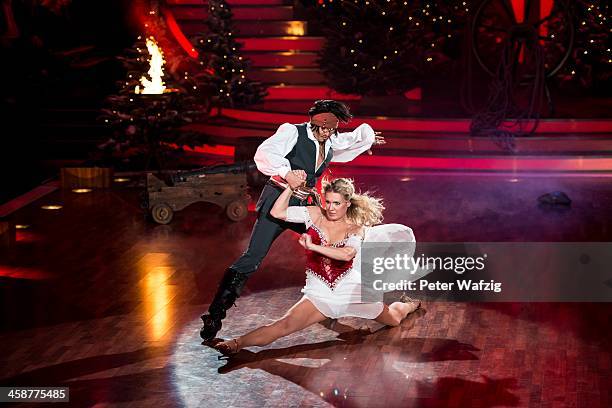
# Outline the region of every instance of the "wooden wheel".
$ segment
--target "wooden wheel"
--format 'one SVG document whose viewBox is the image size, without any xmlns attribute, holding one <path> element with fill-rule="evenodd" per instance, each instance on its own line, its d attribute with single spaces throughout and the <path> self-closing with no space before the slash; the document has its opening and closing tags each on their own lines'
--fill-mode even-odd
<svg viewBox="0 0 612 408">
<path fill-rule="evenodd" d="M 232 202 L 227 205 L 226 210 L 226 214 L 230 220 L 235 221 L 239 221 L 243 219 L 247 216 L 248 212 L 247 205 L 242 201 L 238 200 Z"/>
<path fill-rule="evenodd" d="M 539 9 L 540 2 L 524 0 L 521 7 L 514 8 L 515 3 L 508 0 L 483 0 L 475 13 L 472 26 L 472 43 L 475 56 L 478 62 L 484 70 L 492 76 L 496 75 L 497 67 L 501 58 L 504 47 L 510 42 L 515 49 L 517 57 L 515 64 L 519 78 L 526 79 L 534 73 L 537 68 L 537 62 L 533 57 L 533 52 L 528 52 L 538 41 L 543 48 L 544 72 L 546 77 L 551 77 L 558 72 L 570 56 L 574 41 L 574 29 L 570 11 L 567 2 L 563 0 L 554 0 L 550 10 Z"/>
<path fill-rule="evenodd" d="M 155 205 L 151 210 L 151 215 L 154 221 L 160 224 L 169 224 L 173 217 L 173 212 L 172 208 L 168 205 L 164 203 L 160 203 Z"/>
</svg>

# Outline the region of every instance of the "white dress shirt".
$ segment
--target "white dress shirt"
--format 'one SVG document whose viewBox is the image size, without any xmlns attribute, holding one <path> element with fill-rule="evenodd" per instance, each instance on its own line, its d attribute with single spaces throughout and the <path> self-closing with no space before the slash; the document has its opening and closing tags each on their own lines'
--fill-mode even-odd
<svg viewBox="0 0 612 408">
<path fill-rule="evenodd" d="M 272 136 L 268 138 L 258 147 L 254 157 L 258 170 L 269 176 L 279 175 L 284 178 L 291 169 L 290 161 L 284 157 L 296 146 L 298 138 L 298 131 L 295 125 L 288 123 L 283 123 Z M 351 132 L 339 133 L 330 137 L 325 143 L 325 158 L 332 147 L 333 151 L 332 162 L 348 162 L 369 149 L 375 141 L 375 134 L 370 125 L 364 123 Z M 319 144 L 312 132 L 309 122 L 307 128 L 308 138 L 314 143 L 317 153 L 315 157 L 319 157 Z M 312 165 L 316 168 L 316 159 Z"/>
</svg>

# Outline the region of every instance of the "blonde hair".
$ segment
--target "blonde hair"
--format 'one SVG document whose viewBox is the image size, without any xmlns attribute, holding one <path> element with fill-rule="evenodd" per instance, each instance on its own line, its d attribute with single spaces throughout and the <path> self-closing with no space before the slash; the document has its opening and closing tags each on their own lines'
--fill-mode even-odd
<svg viewBox="0 0 612 408">
<path fill-rule="evenodd" d="M 382 199 L 370 196 L 369 193 L 356 193 L 353 180 L 346 178 L 338 178 L 331 181 L 324 179 L 322 185 L 323 194 L 330 192 L 341 194 L 345 200 L 350 201 L 351 205 L 347 208 L 347 217 L 355 224 L 361 226 L 371 226 L 382 223 L 383 218 L 382 212 L 385 208 L 382 203 Z"/>
</svg>

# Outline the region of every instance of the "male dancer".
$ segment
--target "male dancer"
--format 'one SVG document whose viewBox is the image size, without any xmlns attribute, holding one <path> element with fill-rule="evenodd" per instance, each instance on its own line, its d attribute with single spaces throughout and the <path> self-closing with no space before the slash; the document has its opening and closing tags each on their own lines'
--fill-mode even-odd
<svg viewBox="0 0 612 408">
<path fill-rule="evenodd" d="M 309 109 L 310 122 L 297 125 L 285 123 L 280 126 L 274 135 L 265 140 L 257 149 L 254 159 L 259 171 L 269 176 L 280 176 L 294 189 L 304 185 L 309 188 L 313 187 L 330 162 L 348 162 L 369 149 L 374 144 L 385 144 L 384 138 L 367 124 L 362 124 L 352 132 L 342 133 L 337 132 L 339 121 L 348 123 L 352 116 L 347 106 L 340 102 L 329 100 L 319 100 Z M 213 340 L 221 327 L 227 311 L 239 296 L 249 276 L 257 270 L 273 242 L 284 230 L 289 228 L 301 233 L 302 224 L 293 224 L 276 219 L 269 214 L 274 203 L 283 190 L 270 180 L 264 188 L 256 206 L 258 216 L 252 231 L 249 246 L 239 259 L 226 270 L 207 313 L 201 317 L 203 324 L 199 335 L 206 341 Z M 289 206 L 307 205 L 307 201 L 292 197 Z"/>
</svg>

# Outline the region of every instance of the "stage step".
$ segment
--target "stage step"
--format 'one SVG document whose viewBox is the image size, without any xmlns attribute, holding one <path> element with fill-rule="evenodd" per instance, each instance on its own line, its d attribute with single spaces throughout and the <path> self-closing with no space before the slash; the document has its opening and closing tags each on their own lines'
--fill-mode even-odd
<svg viewBox="0 0 612 408">
<path fill-rule="evenodd" d="M 283 37 L 238 37 L 237 39 L 243 46 L 240 52 L 259 51 L 271 51 L 275 53 L 282 52 L 290 52 L 294 53 L 301 52 L 316 52 L 322 48 L 324 40 L 322 37 L 310 37 L 288 36 Z"/>
<path fill-rule="evenodd" d="M 299 51 L 293 52 L 289 51 L 283 52 L 276 52 L 257 51 L 253 52 L 243 52 L 242 55 L 251 61 L 251 67 L 287 67 L 287 66 L 303 68 L 318 68 L 317 60 L 318 56 L 315 52 L 303 52 Z"/>
<path fill-rule="evenodd" d="M 232 7 L 232 12 L 234 20 L 293 20 L 294 16 L 294 11 L 292 6 L 250 6 Z M 185 6 L 181 5 L 172 7 L 172 11 L 177 21 L 188 20 L 197 20 L 204 21 L 208 14 L 206 6 Z"/>
<path fill-rule="evenodd" d="M 305 114 L 312 107 L 314 99 L 304 100 L 293 99 L 287 100 L 283 100 L 265 99 L 263 102 L 249 107 L 251 109 L 272 112 L 279 112 L 290 113 Z M 355 100 L 345 100 L 344 103 L 350 108 L 351 112 L 355 113 L 359 102 Z M 321 99 L 333 99 L 331 98 L 318 98 Z"/>
<path fill-rule="evenodd" d="M 251 79 L 259 81 L 265 84 L 280 84 L 303 85 L 313 84 L 318 85 L 324 83 L 325 79 L 319 69 L 313 68 L 257 68 L 249 71 L 248 76 Z"/>
<path fill-rule="evenodd" d="M 286 36 L 284 37 L 278 37 L 258 38 L 254 37 L 244 38 L 237 38 L 243 45 L 242 51 L 316 51 L 320 50 L 324 43 L 324 37 L 308 37 Z"/>
<path fill-rule="evenodd" d="M 348 163 L 333 163 L 333 171 L 346 168 L 355 171 L 365 168 L 369 171 L 402 172 L 416 172 L 427 171 L 439 173 L 450 172 L 501 173 L 515 174 L 536 173 L 543 174 L 560 173 L 577 176 L 591 174 L 601 175 L 612 174 L 612 156 L 610 134 L 604 137 L 585 135 L 578 137 L 568 137 L 568 135 L 552 135 L 517 140 L 517 145 L 525 151 L 515 154 L 509 154 L 501 149 L 488 138 L 471 138 L 467 135 L 437 135 L 417 133 L 402 134 L 386 131 L 387 145 L 377 146 L 373 149 L 374 155 L 363 154 Z M 244 123 L 244 127 L 237 123 L 230 125 L 225 118 L 219 118 L 226 124 L 198 124 L 190 126 L 191 130 L 196 130 L 208 135 L 210 141 L 208 145 L 189 149 L 196 154 L 210 154 L 210 149 L 230 152 L 233 146 L 250 146 L 254 150 L 258 142 L 274 132 L 276 125 L 268 125 L 268 129 L 252 128 L 253 124 Z M 585 151 L 581 149 L 590 148 L 604 148 L 604 151 Z M 249 143 L 247 139 L 251 139 L 256 143 Z M 242 155 L 251 153 L 243 150 Z M 560 150 L 554 150 L 555 143 Z M 530 143 L 532 151 L 527 150 Z M 512 179 L 514 183 L 521 179 Z M 567 149 L 578 149 L 573 152 Z"/>
<path fill-rule="evenodd" d="M 351 126 L 357 126 L 361 123 L 368 123 L 378 130 L 387 131 L 409 132 L 413 131 L 431 133 L 469 133 L 470 119 L 440 119 L 397 117 L 373 117 L 359 116 L 351 121 Z M 538 134 L 548 133 L 584 134 L 588 133 L 605 134 L 612 134 L 612 120 L 604 119 L 544 119 L 539 121 Z M 259 111 L 244 109 L 223 109 L 223 116 L 237 120 L 264 123 L 298 123 L 304 120 L 303 115 L 297 114 Z M 508 126 L 514 124 L 509 121 Z"/>
<path fill-rule="evenodd" d="M 259 21 L 251 20 L 234 20 L 234 25 L 237 35 L 245 37 L 257 37 L 280 36 L 303 36 L 307 35 L 307 22 L 295 20 L 263 20 Z M 208 29 L 204 21 L 183 20 L 179 22 L 181 28 L 183 32 L 187 37 L 191 37 L 201 33 L 206 33 Z"/>
<path fill-rule="evenodd" d="M 296 85 L 282 86 L 272 86 L 268 87 L 268 94 L 265 101 L 276 101 L 291 100 L 312 101 L 320 99 L 331 99 L 345 101 L 358 100 L 362 97 L 358 95 L 340 94 L 327 87 L 321 86 L 300 86 Z"/>
<path fill-rule="evenodd" d="M 325 81 L 317 63 L 317 51 L 321 49 L 324 43 L 324 38 L 316 36 L 308 36 L 308 22 L 293 19 L 294 11 L 292 2 L 279 0 L 257 1 L 236 0 L 229 3 L 232 8 L 236 38 L 242 45 L 241 53 L 252 62 L 248 77 L 271 86 L 321 86 Z M 193 0 L 175 0 L 168 3 L 170 12 L 184 34 L 190 37 L 198 33 L 206 33 L 207 3 Z M 272 90 L 269 97 L 275 100 L 283 98 Z M 307 96 L 297 96 L 302 99 Z"/>
<path fill-rule="evenodd" d="M 361 155 L 345 165 L 350 166 L 374 169 L 389 169 L 415 171 L 455 172 L 500 173 L 509 173 L 517 175 L 521 173 L 540 173 L 545 174 L 562 173 L 567 175 L 592 174 L 612 174 L 612 155 L 607 157 L 592 157 L 576 156 L 572 157 L 554 156 L 523 156 L 491 155 L 478 157 L 472 156 L 461 157 L 457 156 L 439 157 L 417 155 L 408 157 L 370 155 Z M 519 178 L 513 181 L 520 182 Z"/>
<path fill-rule="evenodd" d="M 459 156 L 506 155 L 510 158 L 527 155 L 536 157 L 552 155 L 561 156 L 573 156 L 577 155 L 592 156 L 612 156 L 612 135 L 605 136 L 588 134 L 576 135 L 553 134 L 521 138 L 516 139 L 516 151 L 514 155 L 509 155 L 489 137 L 473 137 L 468 134 L 459 134 L 447 133 L 431 134 L 420 132 L 384 132 L 387 144 L 375 147 L 376 153 L 380 156 L 403 156 L 407 157 L 416 156 Z M 208 136 L 211 143 L 217 143 L 237 146 L 246 139 L 263 139 L 272 135 L 277 128 L 277 124 L 268 125 L 264 127 L 248 123 L 225 121 L 225 123 L 213 124 L 195 124 L 188 126 L 189 130 L 200 132 Z"/>
</svg>

